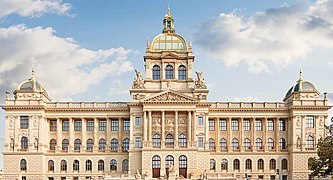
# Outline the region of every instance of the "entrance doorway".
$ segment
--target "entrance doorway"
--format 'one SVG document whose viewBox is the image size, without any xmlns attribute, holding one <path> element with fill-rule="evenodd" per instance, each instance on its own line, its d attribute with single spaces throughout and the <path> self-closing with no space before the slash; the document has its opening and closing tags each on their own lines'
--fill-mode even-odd
<svg viewBox="0 0 333 180">
<path fill-rule="evenodd" d="M 161 160 L 161 159 L 158 155 L 154 155 L 156 156 L 153 156 L 152 161 L 152 172 L 153 178 L 159 178 L 160 176 Z"/>
<path fill-rule="evenodd" d="M 187 178 L 187 157 L 183 155 L 179 157 L 179 176 L 184 176 L 182 177 Z"/>
</svg>

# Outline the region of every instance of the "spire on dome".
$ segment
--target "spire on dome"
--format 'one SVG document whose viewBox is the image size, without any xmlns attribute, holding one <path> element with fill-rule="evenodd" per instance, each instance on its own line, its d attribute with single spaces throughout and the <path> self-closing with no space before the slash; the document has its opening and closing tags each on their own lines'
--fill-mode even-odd
<svg viewBox="0 0 333 180">
<path fill-rule="evenodd" d="M 163 23 L 164 27 L 162 33 L 175 33 L 174 24 L 174 20 L 171 14 L 171 11 L 169 6 L 168 9 L 167 13 L 164 18 Z"/>
<path fill-rule="evenodd" d="M 302 69 L 300 67 L 299 76 L 299 80 L 297 81 L 302 81 L 303 80 L 302 73 Z"/>
</svg>

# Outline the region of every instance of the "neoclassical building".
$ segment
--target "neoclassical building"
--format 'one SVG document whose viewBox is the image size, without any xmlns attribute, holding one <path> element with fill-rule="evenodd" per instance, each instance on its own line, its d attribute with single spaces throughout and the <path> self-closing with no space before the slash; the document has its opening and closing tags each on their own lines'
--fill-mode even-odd
<svg viewBox="0 0 333 180">
<path fill-rule="evenodd" d="M 3 178 L 7 180 L 38 180 L 60 180 L 107 179 L 133 179 L 136 172 L 140 173 L 143 179 L 150 179 L 162 177 L 182 177 L 190 179 L 197 179 L 207 175 L 208 179 L 276 179 L 308 179 L 310 171 L 308 169 L 308 158 L 316 156 L 316 140 L 324 135 L 329 107 L 325 92 L 322 99 L 319 92 L 312 83 L 303 79 L 301 71 L 296 84 L 289 89 L 281 102 L 211 102 L 207 101 L 209 91 L 204 79 L 202 71 L 194 71 L 193 66 L 195 57 L 192 52 L 192 44 L 176 33 L 174 27 L 174 21 L 169 9 L 163 20 L 163 31 L 151 41 L 147 40 L 144 62 L 145 74 L 136 71 L 136 77 L 130 90 L 130 102 L 54 102 L 33 73 L 31 78 L 19 84 L 14 92 L 14 98 L 8 93 L 2 108 L 5 112 L 5 140 L 3 156 L 4 161 Z"/>
</svg>

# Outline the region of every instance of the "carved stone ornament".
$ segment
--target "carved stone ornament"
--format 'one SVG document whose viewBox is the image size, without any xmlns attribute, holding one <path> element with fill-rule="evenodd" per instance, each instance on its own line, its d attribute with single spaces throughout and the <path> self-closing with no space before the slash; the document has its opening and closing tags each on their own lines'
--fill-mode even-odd
<svg viewBox="0 0 333 180">
<path fill-rule="evenodd" d="M 179 117 L 178 120 L 179 124 L 186 124 L 187 118 L 188 117 Z"/>
<path fill-rule="evenodd" d="M 145 95 L 135 94 L 134 96 L 133 94 L 133 99 L 137 100 L 141 100 L 145 98 Z"/>
<path fill-rule="evenodd" d="M 197 71 L 195 72 L 197 76 L 197 80 L 195 80 L 195 88 L 200 89 L 205 89 L 207 88 L 206 84 L 202 75 L 203 73 L 203 71 Z"/>
<path fill-rule="evenodd" d="M 135 77 L 133 83 L 132 88 L 135 89 L 145 89 L 145 86 L 144 81 L 142 77 L 141 72 L 140 72 L 136 70 L 135 71 L 136 75 L 136 79 Z"/>
<path fill-rule="evenodd" d="M 13 116 L 10 116 L 9 125 L 9 127 L 14 127 L 14 123 L 15 121 Z"/>
<path fill-rule="evenodd" d="M 165 121 L 167 125 L 173 125 L 174 123 L 174 118 L 166 118 Z"/>
<path fill-rule="evenodd" d="M 319 125 L 322 126 L 324 125 L 324 116 L 320 116 L 318 117 L 319 119 Z"/>
<path fill-rule="evenodd" d="M 162 94 L 153 98 L 152 98 L 147 101 L 151 100 L 149 101 L 192 101 L 192 100 L 183 96 L 181 96 L 171 92 L 167 92 L 169 93 Z"/>
<path fill-rule="evenodd" d="M 206 95 L 198 94 L 197 97 L 198 100 L 206 100 L 207 98 L 207 96 Z"/>
<path fill-rule="evenodd" d="M 300 116 L 296 116 L 296 125 L 299 127 L 301 124 L 301 117 Z"/>
<path fill-rule="evenodd" d="M 153 118 L 153 124 L 155 124 L 158 125 L 156 124 L 160 125 L 161 123 L 161 118 Z"/>
</svg>

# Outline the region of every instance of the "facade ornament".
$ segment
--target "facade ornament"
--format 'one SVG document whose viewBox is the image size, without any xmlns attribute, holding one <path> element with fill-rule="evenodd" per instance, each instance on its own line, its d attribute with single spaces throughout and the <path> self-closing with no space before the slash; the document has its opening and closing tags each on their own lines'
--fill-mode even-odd
<svg viewBox="0 0 333 180">
<path fill-rule="evenodd" d="M 36 136 L 35 139 L 33 146 L 34 144 L 34 148 L 38 150 L 38 146 L 39 142 L 38 144 L 38 138 Z"/>
<path fill-rule="evenodd" d="M 197 97 L 198 100 L 206 100 L 207 99 L 206 95 L 198 94 Z"/>
<path fill-rule="evenodd" d="M 7 90 L 5 93 L 5 99 L 9 99 L 9 96 L 10 94 Z"/>
<path fill-rule="evenodd" d="M 141 72 L 140 72 L 136 70 L 135 71 L 136 75 L 136 79 L 135 77 L 133 83 L 132 88 L 135 89 L 143 89 L 145 88 L 144 84 L 144 80 L 143 80 Z"/>
<path fill-rule="evenodd" d="M 158 96 L 151 99 L 149 100 L 154 101 L 191 101 L 191 99 L 185 97 L 172 93 L 169 92 Z"/>
<path fill-rule="evenodd" d="M 200 178 L 198 179 L 203 180 L 207 180 L 208 178 L 208 174 L 205 169 L 200 175 Z"/>
<path fill-rule="evenodd" d="M 171 80 L 169 79 L 166 84 L 168 89 L 169 88 L 171 87 Z"/>
<path fill-rule="evenodd" d="M 203 77 L 202 78 L 203 71 L 197 71 L 195 72 L 197 76 L 197 80 L 195 82 L 195 88 L 202 89 L 206 89 L 207 87 Z"/>
<path fill-rule="evenodd" d="M 179 117 L 178 120 L 179 124 L 186 124 L 187 118 L 188 117 Z"/>
<path fill-rule="evenodd" d="M 10 141 L 10 150 L 14 150 L 14 138 L 11 138 Z"/>
<path fill-rule="evenodd" d="M 135 94 L 134 96 L 133 94 L 133 99 L 138 100 L 144 99 L 145 97 L 145 95 Z"/>
<path fill-rule="evenodd" d="M 135 174 L 134 175 L 135 180 L 141 180 L 141 175 L 138 170 L 137 170 Z"/>
</svg>

